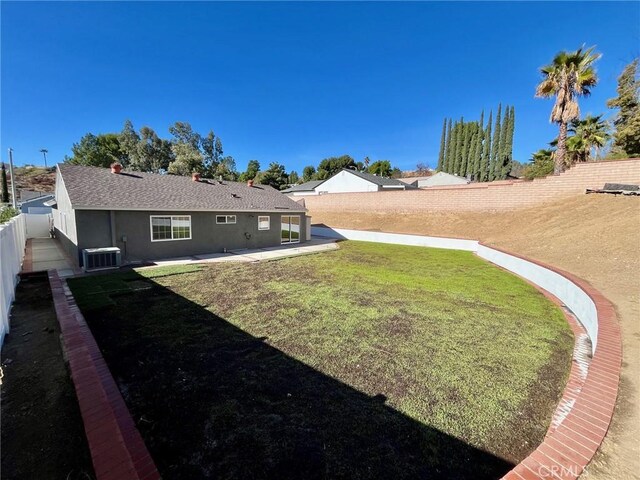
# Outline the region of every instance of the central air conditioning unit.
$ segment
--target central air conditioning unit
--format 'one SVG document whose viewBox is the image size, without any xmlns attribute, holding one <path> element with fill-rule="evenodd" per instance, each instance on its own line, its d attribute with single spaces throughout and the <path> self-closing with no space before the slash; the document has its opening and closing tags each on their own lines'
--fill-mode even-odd
<svg viewBox="0 0 640 480">
<path fill-rule="evenodd" d="M 83 268 L 85 272 L 107 269 L 118 268 L 121 264 L 121 252 L 119 248 L 115 247 L 106 247 L 104 248 L 97 248 L 83 249 Z"/>
</svg>

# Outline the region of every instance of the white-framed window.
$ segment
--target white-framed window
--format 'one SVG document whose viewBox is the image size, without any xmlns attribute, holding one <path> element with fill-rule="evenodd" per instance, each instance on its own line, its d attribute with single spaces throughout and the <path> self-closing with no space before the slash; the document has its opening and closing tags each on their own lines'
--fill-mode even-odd
<svg viewBox="0 0 640 480">
<path fill-rule="evenodd" d="M 216 223 L 219 224 L 236 224 L 236 215 L 217 215 L 216 218 Z"/>
<path fill-rule="evenodd" d="M 270 216 L 258 216 L 258 230 L 270 230 Z"/>
<path fill-rule="evenodd" d="M 179 240 L 187 240 L 191 239 L 191 216 L 150 216 L 151 242 Z"/>
</svg>

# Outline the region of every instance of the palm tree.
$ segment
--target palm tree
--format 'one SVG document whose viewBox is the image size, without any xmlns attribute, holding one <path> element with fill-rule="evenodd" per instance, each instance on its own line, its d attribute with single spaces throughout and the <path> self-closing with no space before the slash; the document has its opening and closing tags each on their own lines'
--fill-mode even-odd
<svg viewBox="0 0 640 480">
<path fill-rule="evenodd" d="M 582 120 L 576 120 L 572 121 L 568 131 L 573 134 L 574 141 L 576 145 L 582 147 L 582 152 L 577 160 L 585 162 L 590 160 L 592 150 L 595 150 L 596 157 L 598 156 L 600 149 L 604 147 L 610 138 L 608 123 L 602 120 L 602 115 L 594 116 L 588 115 Z"/>
<path fill-rule="evenodd" d="M 543 79 L 536 89 L 536 97 L 549 98 L 555 96 L 555 103 L 550 116 L 550 121 L 559 124 L 558 148 L 555 156 L 554 173 L 559 174 L 564 170 L 567 147 L 566 143 L 567 139 L 568 123 L 578 119 L 580 112 L 576 97 L 589 95 L 591 87 L 596 86 L 597 78 L 593 64 L 602 56 L 594 52 L 595 46 L 587 49 L 583 47 L 574 52 L 562 51 L 555 56 L 552 63 L 541 68 Z"/>
</svg>

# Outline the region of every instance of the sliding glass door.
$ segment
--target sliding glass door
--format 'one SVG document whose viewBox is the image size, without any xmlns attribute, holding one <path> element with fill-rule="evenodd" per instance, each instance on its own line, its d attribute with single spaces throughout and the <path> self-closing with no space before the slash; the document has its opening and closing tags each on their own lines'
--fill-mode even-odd
<svg viewBox="0 0 640 480">
<path fill-rule="evenodd" d="M 300 215 L 294 216 L 281 216 L 281 244 L 294 243 L 300 243 Z"/>
</svg>

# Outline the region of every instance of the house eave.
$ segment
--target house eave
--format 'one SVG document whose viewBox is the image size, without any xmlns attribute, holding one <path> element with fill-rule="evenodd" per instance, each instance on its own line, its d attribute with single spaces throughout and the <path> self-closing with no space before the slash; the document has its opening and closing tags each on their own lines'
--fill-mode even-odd
<svg viewBox="0 0 640 480">
<path fill-rule="evenodd" d="M 258 213 L 305 213 L 309 210 L 302 208 L 296 209 L 284 207 L 277 209 L 236 209 L 232 208 L 220 209 L 184 208 L 177 209 L 175 208 L 133 208 L 111 207 L 79 206 L 72 205 L 73 210 L 89 210 L 112 211 L 143 211 L 154 212 L 158 211 L 163 212 L 209 212 L 213 213 L 224 212 L 235 212 Z"/>
</svg>

